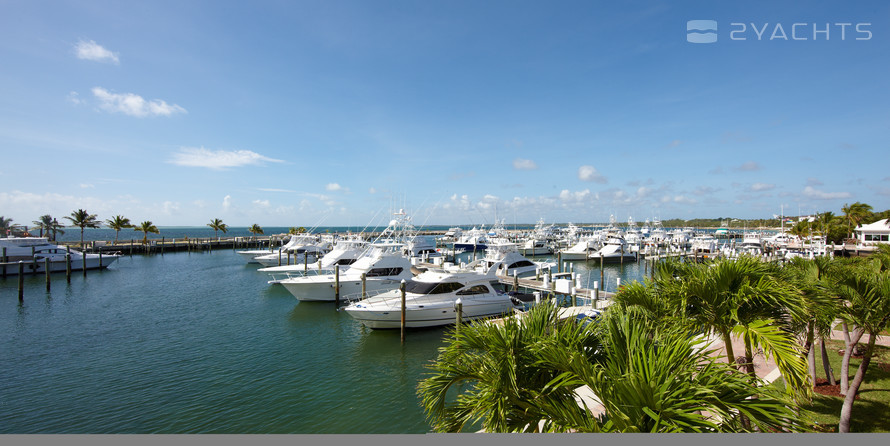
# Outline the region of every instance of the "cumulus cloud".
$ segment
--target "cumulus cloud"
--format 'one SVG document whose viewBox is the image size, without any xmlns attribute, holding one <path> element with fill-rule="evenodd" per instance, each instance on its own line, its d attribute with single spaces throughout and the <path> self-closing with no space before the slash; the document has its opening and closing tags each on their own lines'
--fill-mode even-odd
<svg viewBox="0 0 890 446">
<path fill-rule="evenodd" d="M 339 191 L 344 189 L 337 183 L 328 183 L 325 188 L 328 191 Z"/>
<path fill-rule="evenodd" d="M 518 158 L 513 161 L 513 165 L 514 169 L 519 170 L 532 170 L 537 169 L 537 165 L 534 161 L 520 158 Z"/>
<path fill-rule="evenodd" d="M 593 166 L 588 165 L 584 165 L 579 167 L 578 172 L 578 178 L 583 181 L 592 182 L 603 184 L 607 183 L 607 179 L 596 170 Z"/>
<path fill-rule="evenodd" d="M 255 206 L 260 207 L 266 208 L 270 207 L 270 201 L 268 200 L 263 200 L 257 199 L 252 202 Z"/>
<path fill-rule="evenodd" d="M 755 183 L 750 186 L 750 190 L 754 192 L 761 192 L 771 190 L 775 188 L 775 184 L 759 183 Z"/>
<path fill-rule="evenodd" d="M 74 46 L 75 54 L 79 59 L 92 61 L 112 63 L 118 66 L 119 60 L 117 53 L 112 52 L 92 40 L 87 41 L 81 40 Z"/>
<path fill-rule="evenodd" d="M 821 191 L 816 189 L 811 186 L 807 186 L 803 191 L 803 195 L 809 198 L 822 200 L 843 199 L 847 199 L 853 196 L 848 192 L 827 192 Z"/>
<path fill-rule="evenodd" d="M 589 189 L 585 189 L 581 191 L 577 191 L 573 192 L 566 189 L 561 191 L 559 195 L 559 199 L 563 201 L 571 201 L 578 202 L 583 201 L 589 197 L 591 193 Z"/>
<path fill-rule="evenodd" d="M 270 158 L 248 150 L 227 151 L 221 150 L 215 151 L 207 149 L 203 147 L 198 148 L 182 147 L 179 152 L 173 154 L 173 158 L 168 162 L 177 165 L 191 167 L 202 167 L 217 170 L 224 170 L 228 168 L 239 167 L 249 165 L 261 165 L 266 162 L 280 163 L 285 161 Z"/>
<path fill-rule="evenodd" d="M 226 195 L 223 200 L 222 205 L 222 207 L 224 211 L 228 211 L 230 209 L 231 205 L 231 197 L 230 195 Z"/>
<path fill-rule="evenodd" d="M 113 93 L 101 87 L 94 87 L 92 90 L 93 95 L 99 102 L 99 107 L 106 111 L 114 113 L 122 113 L 131 116 L 137 117 L 160 116 L 168 116 L 179 113 L 187 113 L 186 109 L 176 104 L 169 104 L 164 101 L 159 99 L 147 100 L 140 96 L 132 93 Z"/>
</svg>

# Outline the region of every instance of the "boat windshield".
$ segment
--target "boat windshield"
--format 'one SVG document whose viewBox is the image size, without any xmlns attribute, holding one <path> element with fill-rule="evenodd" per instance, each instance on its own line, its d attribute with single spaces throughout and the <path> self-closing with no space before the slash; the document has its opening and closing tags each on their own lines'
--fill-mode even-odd
<svg viewBox="0 0 890 446">
<path fill-rule="evenodd" d="M 457 291 L 464 286 L 458 282 L 422 282 L 410 280 L 406 284 L 406 292 L 417 294 L 442 294 Z"/>
</svg>

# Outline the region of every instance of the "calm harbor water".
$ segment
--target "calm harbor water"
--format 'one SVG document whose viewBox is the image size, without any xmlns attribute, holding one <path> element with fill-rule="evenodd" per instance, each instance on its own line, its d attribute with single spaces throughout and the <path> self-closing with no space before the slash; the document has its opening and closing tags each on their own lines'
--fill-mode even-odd
<svg viewBox="0 0 890 446">
<path fill-rule="evenodd" d="M 43 276 L 25 277 L 24 304 L 17 303 L 17 278 L 0 279 L 0 362 L 4 368 L 0 382 L 0 433 L 422 433 L 430 431 L 414 389 L 441 345 L 445 328 L 409 332 L 405 345 L 400 344 L 398 331 L 371 331 L 327 303 L 300 303 L 281 287 L 268 285 L 256 265 L 247 265 L 231 249 L 211 252 L 122 257 L 107 271 L 73 275 L 70 286 L 63 275 L 53 275 L 52 291 L 47 293 Z M 605 267 L 606 289 L 614 289 L 616 278 L 639 279 L 643 274 L 643 263 Z M 589 271 L 583 262 L 574 263 L 584 285 L 600 278 L 599 270 L 592 262 Z"/>
</svg>

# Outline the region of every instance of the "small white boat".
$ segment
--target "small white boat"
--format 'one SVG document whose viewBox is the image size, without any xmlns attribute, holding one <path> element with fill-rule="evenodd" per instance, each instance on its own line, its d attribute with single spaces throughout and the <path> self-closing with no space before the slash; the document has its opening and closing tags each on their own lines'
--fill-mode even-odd
<svg viewBox="0 0 890 446">
<path fill-rule="evenodd" d="M 285 265 L 291 263 L 298 265 L 313 263 L 330 251 L 330 246 L 326 244 L 305 244 L 307 245 L 295 246 L 279 251 L 281 252 L 256 257 L 252 260 L 267 267 Z"/>
<path fill-rule="evenodd" d="M 316 242 L 316 237 L 305 234 L 299 235 L 296 234 L 291 236 L 287 242 L 282 246 L 276 249 L 258 249 L 238 251 L 238 254 L 242 256 L 247 263 L 259 263 L 256 259 L 257 257 L 275 255 L 277 265 L 277 256 L 279 252 L 286 255 L 285 253 L 298 246 L 302 246 Z"/>
<path fill-rule="evenodd" d="M 623 261 L 627 262 L 636 260 L 636 255 L 630 251 L 627 244 L 622 237 L 609 237 L 600 250 L 591 254 L 589 258 L 594 261 L 599 261 L 601 258 L 604 263 L 618 263 Z"/>
<path fill-rule="evenodd" d="M 560 257 L 563 261 L 585 260 L 600 249 L 602 245 L 598 238 L 589 237 L 585 237 L 572 246 L 563 250 L 559 251 Z"/>
<path fill-rule="evenodd" d="M 462 310 L 461 316 L 463 321 L 481 318 L 501 316 L 522 308 L 522 302 L 502 292 L 496 276 L 474 272 L 449 272 L 442 270 L 429 270 L 406 282 L 405 299 L 405 326 L 411 328 L 439 326 L 456 323 L 457 300 L 460 300 Z M 352 303 L 343 310 L 367 327 L 374 329 L 397 329 L 401 327 L 401 291 L 396 289 Z"/>
<path fill-rule="evenodd" d="M 5 237 L 0 239 L 0 249 L 5 248 L 6 256 L 6 263 L 13 263 L 22 262 L 24 274 L 46 273 L 46 258 L 50 263 L 50 272 L 63 272 L 67 270 L 67 262 L 66 258 L 69 253 L 69 248 L 49 242 L 47 237 Z M 99 254 L 83 253 L 77 250 L 71 249 L 70 254 L 71 271 L 81 271 L 86 264 L 86 269 L 99 269 L 106 268 L 117 260 L 119 256 L 115 254 Z M 18 265 L 6 265 L 6 275 L 18 275 Z"/>
</svg>

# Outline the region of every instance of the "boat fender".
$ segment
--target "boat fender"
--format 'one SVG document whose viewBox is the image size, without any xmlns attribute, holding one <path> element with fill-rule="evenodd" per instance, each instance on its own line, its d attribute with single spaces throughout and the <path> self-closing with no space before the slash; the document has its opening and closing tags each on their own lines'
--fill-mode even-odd
<svg viewBox="0 0 890 446">
<path fill-rule="evenodd" d="M 411 274 L 417 275 L 421 274 L 423 272 L 427 271 L 427 268 L 420 268 L 415 266 L 411 266 L 410 271 L 413 273 Z"/>
</svg>

